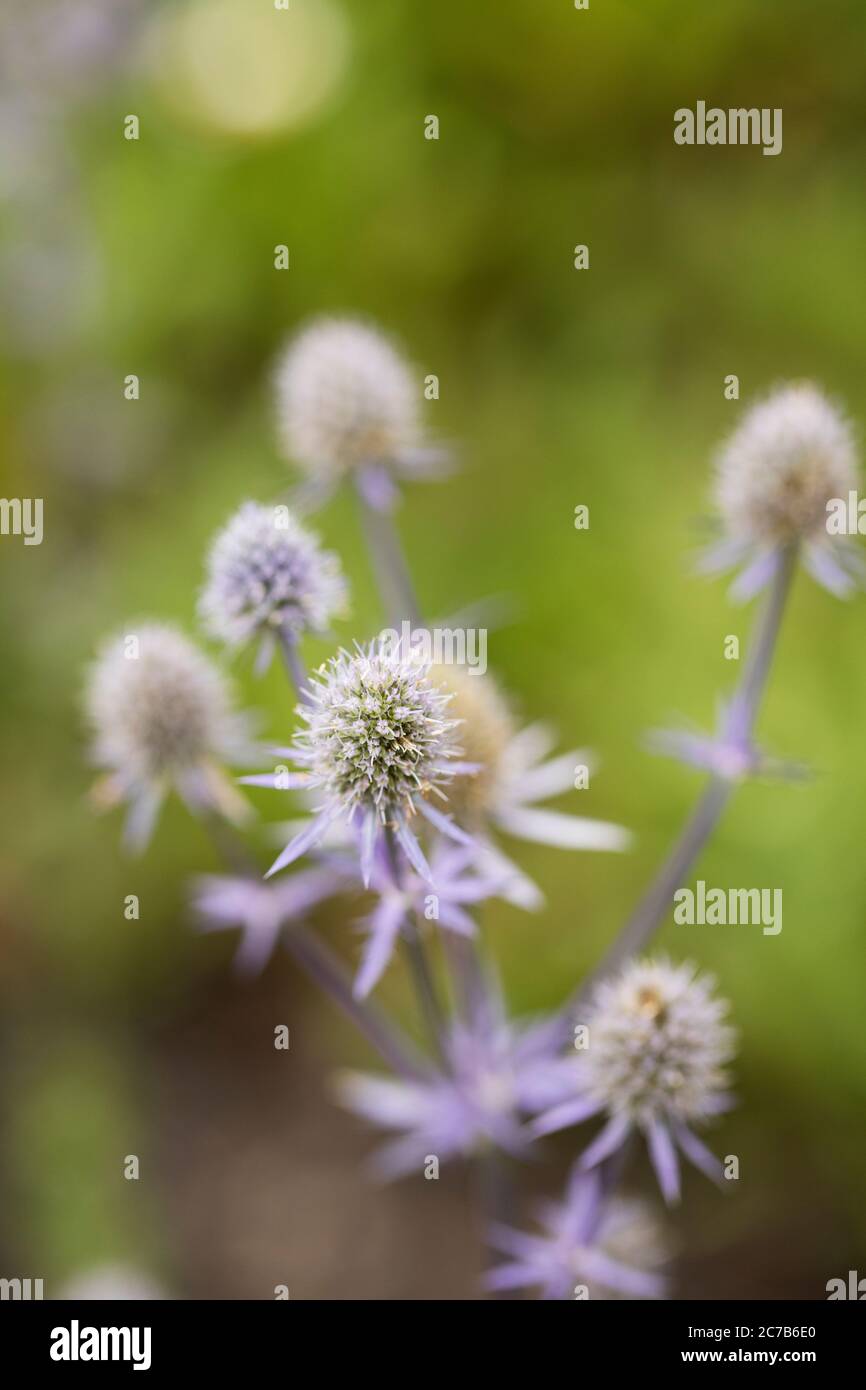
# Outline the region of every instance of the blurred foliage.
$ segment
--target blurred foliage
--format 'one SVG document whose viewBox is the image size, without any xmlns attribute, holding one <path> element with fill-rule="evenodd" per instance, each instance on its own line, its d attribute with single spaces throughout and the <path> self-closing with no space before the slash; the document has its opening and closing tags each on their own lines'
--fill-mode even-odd
<svg viewBox="0 0 866 1390">
<path fill-rule="evenodd" d="M 582 13 L 565 0 L 439 0 L 433 5 L 331 0 L 344 19 L 345 68 L 319 109 L 299 123 L 250 140 L 191 119 L 180 68 L 162 58 L 179 4 L 147 7 L 121 64 L 108 65 L 54 113 L 63 171 L 32 208 L 6 195 L 0 249 L 7 275 L 18 274 L 16 237 L 41 238 L 45 204 L 69 231 L 52 252 L 62 258 L 80 232 L 90 250 L 69 272 L 77 288 L 71 320 L 45 298 L 43 332 L 3 322 L 2 495 L 45 497 L 45 544 L 0 543 L 3 595 L 0 969 L 11 1124 L 8 1181 L 26 1186 L 31 1232 L 8 1237 L 57 1270 L 113 1251 L 81 1150 L 102 1156 L 139 1086 L 127 1046 L 229 965 L 231 942 L 193 934 L 185 907 L 188 872 L 214 862 L 202 831 L 171 806 L 144 861 L 122 858 L 116 820 L 92 817 L 79 701 L 83 670 L 101 636 L 135 617 L 158 614 L 191 629 L 207 539 L 240 500 L 280 495 L 291 478 L 275 447 L 269 379 L 276 351 L 300 322 L 326 310 L 369 315 L 402 340 L 423 374 L 440 375 L 441 400 L 424 405 L 431 433 L 458 445 L 461 472 L 407 494 L 399 519 L 424 605 L 440 615 L 490 593 L 515 596 L 516 621 L 491 635 L 490 658 L 525 717 L 551 720 L 566 746 L 592 746 L 603 759 L 585 810 L 635 828 L 637 848 L 624 860 L 520 847 L 518 858 L 544 886 L 549 907 L 537 920 L 498 906 L 485 923 L 517 1011 L 553 1005 L 605 948 L 691 805 L 697 777 L 641 751 L 642 731 L 680 714 L 708 726 L 735 673 L 722 655 L 725 634 L 746 636 L 753 614 L 692 574 L 713 448 L 751 400 L 780 378 L 816 378 L 862 423 L 862 264 L 866 11 L 858 0 L 732 0 L 716 7 L 677 0 L 596 0 Z M 808 758 L 817 774 L 806 786 L 751 785 L 739 793 L 699 868 L 709 883 L 783 887 L 784 931 L 772 939 L 753 929 L 665 929 L 661 945 L 715 969 L 742 1031 L 741 1112 L 733 1130 L 749 1158 L 749 1192 L 795 1207 L 803 1198 L 781 1173 L 788 1149 L 865 1243 L 860 1188 L 866 1095 L 863 804 L 866 782 L 864 598 L 842 605 L 798 578 L 759 731 L 773 751 Z M 752 148 L 680 149 L 672 141 L 673 109 L 696 102 L 784 108 L 784 154 L 771 160 Z M 348 500 L 339 498 L 316 521 L 353 578 L 354 614 L 339 640 L 372 633 L 382 620 Z M 291 706 L 278 670 L 258 682 L 244 660 L 234 674 L 268 734 L 286 740 Z M 51 1178 L 58 1150 L 73 1161 L 65 1206 Z M 122 401 L 123 376 L 141 375 L 141 400 Z M 392 975 L 383 995 L 406 1011 L 403 981 Z M 140 894 L 142 921 L 124 920 L 123 897 Z M 572 529 L 577 502 L 591 507 L 590 532 Z M 590 270 L 572 269 L 575 243 L 590 245 Z M 273 246 L 290 246 L 291 270 L 273 270 Z M 723 399 L 723 378 L 739 375 L 741 403 Z M 422 139 L 425 114 L 440 116 L 439 142 Z M 127 112 L 141 117 L 140 141 L 122 138 Z M 34 1035 L 43 1035 L 36 1079 L 26 1058 Z M 51 175 L 48 155 L 29 170 L 35 185 Z M 271 22 L 291 25 L 304 0 Z"/>
</svg>

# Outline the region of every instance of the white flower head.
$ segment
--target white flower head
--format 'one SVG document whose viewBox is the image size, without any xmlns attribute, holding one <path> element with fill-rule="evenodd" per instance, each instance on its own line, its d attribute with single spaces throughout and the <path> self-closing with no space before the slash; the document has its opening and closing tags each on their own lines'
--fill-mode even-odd
<svg viewBox="0 0 866 1390">
<path fill-rule="evenodd" d="M 728 1080 L 725 1068 L 734 1053 L 734 1031 L 725 1021 L 727 1002 L 714 997 L 712 977 L 695 975 L 694 966 L 660 959 L 633 961 L 616 977 L 599 985 L 587 1017 L 590 1043 L 582 1057 L 584 1091 L 610 1112 L 627 1114 L 640 1125 L 657 1116 L 689 1122 L 700 1121 L 714 1113 L 714 1105 L 727 1090 Z"/>
<path fill-rule="evenodd" d="M 321 469 L 342 473 L 368 461 L 394 461 L 417 442 L 417 386 L 410 369 L 385 337 L 376 330 L 351 319 L 317 319 L 291 343 L 277 371 L 277 390 L 281 438 L 287 455 L 311 473 Z"/>
<path fill-rule="evenodd" d="M 411 656 L 400 657 L 373 646 L 350 654 L 342 650 L 311 683 L 313 702 L 302 713 L 309 726 L 301 736 L 311 784 L 338 798 L 350 813 L 355 807 L 374 810 L 383 822 L 399 808 L 413 809 L 414 799 L 438 788 L 451 776 L 447 760 L 454 756 L 456 721 L 449 716 L 448 697 L 429 679 L 429 666 Z"/>
<path fill-rule="evenodd" d="M 580 1021 L 587 1029 L 588 1045 L 573 1058 L 574 1089 L 571 1098 L 550 1108 L 535 1121 L 532 1131 L 540 1137 L 601 1114 L 608 1122 L 582 1155 L 581 1163 L 587 1170 L 614 1154 L 636 1129 L 644 1135 L 661 1188 L 668 1202 L 678 1199 L 680 1184 L 678 1150 L 714 1181 L 721 1177 L 721 1166 L 691 1129 L 730 1108 L 728 1065 L 735 1052 L 735 1033 L 726 1021 L 728 1002 L 715 997 L 712 977 L 697 975 L 692 963 L 676 965 L 664 958 L 629 961 L 616 976 L 600 982 Z"/>
<path fill-rule="evenodd" d="M 288 751 L 302 771 L 287 779 L 269 775 L 242 779 L 255 784 L 309 789 L 316 793 L 321 806 L 313 822 L 290 842 L 269 872 L 274 873 L 320 842 L 333 822 L 341 818 L 359 829 L 364 882 L 369 883 L 379 830 L 392 829 L 411 864 L 429 882 L 430 870 L 408 822 L 417 811 L 457 838 L 466 838 L 426 800 L 431 795 L 446 799 L 443 787 L 465 765 L 458 760 L 457 721 L 449 715 L 449 696 L 431 680 L 429 664 L 388 644 L 374 644 L 351 652 L 342 650 L 311 677 L 299 712 L 306 725 Z"/>
<path fill-rule="evenodd" d="M 221 672 L 180 632 L 168 626 L 145 623 L 108 642 L 90 670 L 85 705 L 94 736 L 93 759 L 109 775 L 97 788 L 98 796 L 107 806 L 125 800 L 131 807 L 126 831 L 133 846 L 140 847 L 147 841 L 163 797 L 172 786 L 193 810 L 210 808 L 235 817 L 242 815 L 244 804 L 220 771 L 220 763 L 238 758 L 250 748 L 244 721 L 233 711 L 229 689 Z"/>
<path fill-rule="evenodd" d="M 705 568 L 711 571 L 747 564 L 734 589 L 740 597 L 749 597 L 775 573 L 780 550 L 799 543 L 808 572 L 827 588 L 841 596 L 851 591 L 860 565 L 858 554 L 846 539 L 827 535 L 827 504 L 834 499 L 846 500 L 858 481 L 858 455 L 852 428 L 842 412 L 813 384 L 806 382 L 782 386 L 752 407 L 716 456 L 714 497 L 724 528 L 724 538 L 706 557 Z"/>
<path fill-rule="evenodd" d="M 255 636 L 265 639 L 264 653 L 267 657 L 275 632 L 295 640 L 306 632 L 320 633 L 328 629 L 333 618 L 346 614 L 347 587 L 337 555 L 322 550 L 316 537 L 300 525 L 285 505 L 269 506 L 246 501 L 214 539 L 207 561 L 207 579 L 199 600 L 200 615 L 208 634 L 230 646 L 239 646 Z"/>
<path fill-rule="evenodd" d="M 277 366 L 275 378 L 279 438 L 285 456 L 306 471 L 316 496 L 322 496 L 349 474 L 373 506 L 385 509 L 392 503 L 395 477 L 423 476 L 435 468 L 439 460 L 435 452 L 422 447 L 418 413 L 420 382 L 390 341 L 375 328 L 351 319 L 327 318 L 314 321 L 291 342 Z"/>
<path fill-rule="evenodd" d="M 835 497 L 846 497 L 857 481 L 857 453 L 851 427 L 838 409 L 811 383 L 800 383 L 781 387 L 751 409 L 718 454 L 715 488 L 716 500 L 730 534 L 763 543 L 780 544 L 826 532 L 826 502 Z"/>
</svg>

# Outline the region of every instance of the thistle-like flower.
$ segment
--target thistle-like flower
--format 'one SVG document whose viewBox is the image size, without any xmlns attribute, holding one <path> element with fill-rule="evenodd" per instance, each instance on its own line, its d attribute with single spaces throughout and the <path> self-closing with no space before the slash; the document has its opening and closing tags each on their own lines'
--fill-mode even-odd
<svg viewBox="0 0 866 1390">
<path fill-rule="evenodd" d="M 752 408 L 719 453 L 716 464 L 715 499 L 725 531 L 724 539 L 706 555 L 704 568 L 712 572 L 746 564 L 733 589 L 740 598 L 750 597 L 772 577 L 786 547 L 801 546 L 805 567 L 819 583 L 841 597 L 852 591 L 863 564 L 857 550 L 845 539 L 827 534 L 827 504 L 833 499 L 846 499 L 857 483 L 858 459 L 851 427 L 835 406 L 812 384 L 802 383 L 783 386 Z"/>
<path fill-rule="evenodd" d="M 541 906 L 544 898 L 535 884 L 500 851 L 488 834 L 494 828 L 518 838 L 566 849 L 621 851 L 629 847 L 629 831 L 614 824 L 540 808 L 535 803 L 574 788 L 578 768 L 589 769 L 592 761 L 587 751 L 574 751 L 549 758 L 555 738 L 543 723 L 517 729 L 506 701 L 492 677 L 470 673 L 455 665 L 436 665 L 433 675 L 453 697 L 451 711 L 460 722 L 460 737 L 466 759 L 475 770 L 471 778 L 459 776 L 448 795 L 457 818 L 465 824 L 480 846 L 480 867 L 509 882 L 504 897 L 531 911 Z"/>
<path fill-rule="evenodd" d="M 659 1228 L 648 1209 L 641 1202 L 618 1199 L 606 1202 L 598 1214 L 599 1198 L 595 1173 L 572 1172 L 563 1202 L 546 1204 L 539 1212 L 541 1234 L 530 1234 L 497 1224 L 490 1233 L 490 1244 L 508 1258 L 485 1276 L 486 1287 L 493 1291 L 538 1288 L 540 1298 L 549 1300 L 593 1299 L 660 1299 L 666 1295 L 666 1280 L 659 1271 L 668 1254 Z"/>
<path fill-rule="evenodd" d="M 276 386 L 280 440 L 286 456 L 302 467 L 310 479 L 312 500 L 323 500 L 344 477 L 351 476 L 369 504 L 380 510 L 388 510 L 394 501 L 395 479 L 424 476 L 434 472 L 442 456 L 421 445 L 418 418 L 419 382 L 387 338 L 373 328 L 349 319 L 320 319 L 309 325 L 289 346 L 276 371 Z"/>
<path fill-rule="evenodd" d="M 322 550 L 317 538 L 299 524 L 285 505 L 269 506 L 246 501 L 215 538 L 207 560 L 207 579 L 199 600 L 200 615 L 208 634 L 234 648 L 257 636 L 261 639 L 259 661 L 260 669 L 269 661 L 275 636 L 295 641 L 306 632 L 322 633 L 328 629 L 334 617 L 345 615 L 348 590 L 337 555 Z"/>
<path fill-rule="evenodd" d="M 235 820 L 242 819 L 248 808 L 223 772 L 220 764 L 249 756 L 251 743 L 244 719 L 232 711 L 230 693 L 222 674 L 179 631 L 166 626 L 147 624 L 109 642 L 91 668 L 86 695 L 86 709 L 94 734 L 93 759 L 107 773 L 93 791 L 98 804 L 109 806 L 128 802 L 127 841 L 138 850 L 147 843 L 164 796 L 173 787 L 193 812 L 214 811 Z"/>
<path fill-rule="evenodd" d="M 321 802 L 312 821 L 290 841 L 268 872 L 272 875 L 320 843 L 334 821 L 343 819 L 358 831 L 363 882 L 370 883 L 377 847 L 386 829 L 392 833 L 413 869 L 429 881 L 431 871 L 409 822 L 418 811 L 444 833 L 464 842 L 467 837 L 427 800 L 432 795 L 446 799 L 441 787 L 459 772 L 469 770 L 459 758 L 456 721 L 449 717 L 449 698 L 430 678 L 428 664 L 375 643 L 351 653 L 341 649 L 308 683 L 306 703 L 298 708 L 305 725 L 290 748 L 281 750 L 302 770 L 292 773 L 283 771 L 240 779 L 247 784 L 313 790 Z"/>
<path fill-rule="evenodd" d="M 714 997 L 712 977 L 696 975 L 694 966 L 661 959 L 630 961 L 617 976 L 599 984 L 585 1017 L 589 1045 L 572 1060 L 573 1093 L 570 1099 L 539 1116 L 531 1128 L 536 1137 L 562 1129 L 597 1114 L 607 1115 L 607 1123 L 582 1156 L 582 1167 L 589 1169 L 618 1150 L 635 1129 L 644 1134 L 663 1195 L 669 1202 L 678 1199 L 680 1182 L 677 1150 L 716 1181 L 721 1175 L 721 1166 L 691 1130 L 692 1124 L 701 1124 L 730 1107 L 726 1066 L 734 1054 L 734 1031 L 725 1021 L 727 1002 Z"/>
<path fill-rule="evenodd" d="M 345 1106 L 374 1124 L 400 1134 L 378 1152 L 373 1163 L 381 1178 L 390 1179 L 421 1171 L 431 1155 L 441 1161 L 471 1156 L 492 1145 L 515 1155 L 524 1155 L 531 1140 L 522 1118 L 544 1106 L 558 1103 L 572 1080 L 561 1057 L 552 1050 L 548 1024 L 519 1028 L 506 1021 L 500 1000 L 487 997 L 468 1023 L 454 1022 L 444 1040 L 447 1068 L 413 1082 L 350 1072 L 342 1077 L 337 1091 Z"/>
</svg>

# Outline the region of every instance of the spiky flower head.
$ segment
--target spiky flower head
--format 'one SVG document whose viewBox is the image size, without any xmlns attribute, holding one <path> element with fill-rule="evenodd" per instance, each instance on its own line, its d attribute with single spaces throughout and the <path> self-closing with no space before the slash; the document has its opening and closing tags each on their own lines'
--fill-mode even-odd
<svg viewBox="0 0 866 1390">
<path fill-rule="evenodd" d="M 590 1043 L 582 1057 L 584 1090 L 610 1111 L 626 1114 L 639 1124 L 660 1116 L 691 1122 L 707 1118 L 729 1083 L 725 1068 L 734 1053 L 734 1032 L 725 1021 L 728 1003 L 713 996 L 714 979 L 696 974 L 692 963 L 674 964 L 664 958 L 633 961 L 615 978 L 600 984 L 586 1018 Z"/>
<path fill-rule="evenodd" d="M 398 645 L 374 643 L 351 653 L 342 649 L 310 679 L 299 712 L 306 725 L 289 751 L 302 771 L 288 781 L 269 776 L 243 780 L 272 786 L 299 786 L 321 793 L 321 806 L 314 822 L 288 845 L 269 872 L 276 872 L 318 842 L 335 819 L 344 818 L 359 828 L 364 882 L 370 881 L 379 831 L 386 826 L 394 832 L 412 866 L 428 880 L 431 872 L 408 822 L 418 811 L 446 831 L 451 825 L 429 802 L 430 795 L 446 800 L 443 786 L 465 766 L 458 759 L 457 722 L 449 716 L 448 697 L 430 678 L 430 665 Z"/>
<path fill-rule="evenodd" d="M 715 493 L 718 506 L 731 533 L 761 542 L 780 544 L 826 532 L 826 502 L 835 497 L 846 497 L 857 481 L 857 455 L 851 428 L 839 410 L 811 382 L 785 385 L 754 406 L 721 450 L 717 462 Z"/>
<path fill-rule="evenodd" d="M 807 569 L 823 585 L 839 595 L 849 592 L 861 567 L 856 549 L 843 537 L 829 535 L 827 504 L 834 499 L 846 499 L 857 484 L 858 456 L 851 425 L 837 407 L 811 382 L 783 385 L 753 407 L 717 454 L 713 495 L 726 533 L 723 542 L 709 552 L 705 567 L 713 571 L 748 562 L 748 567 L 735 586 L 741 597 L 747 597 L 772 577 L 780 551 L 799 542 Z"/>
<path fill-rule="evenodd" d="M 417 442 L 417 385 L 408 366 L 383 333 L 352 319 L 326 318 L 311 323 L 290 345 L 276 373 L 281 440 L 288 456 L 310 472 L 322 469 L 344 472 L 366 462 L 395 461 Z"/>
<path fill-rule="evenodd" d="M 726 1021 L 727 1002 L 715 997 L 712 977 L 698 975 L 692 963 L 676 965 L 664 958 L 629 961 L 616 976 L 599 984 L 581 1020 L 587 1029 L 588 1044 L 574 1059 L 574 1090 L 572 1098 L 540 1115 L 532 1129 L 540 1137 L 602 1113 L 608 1121 L 581 1157 L 588 1169 L 616 1152 L 636 1128 L 644 1134 L 665 1199 L 675 1201 L 680 1191 L 677 1149 L 714 1180 L 720 1176 L 720 1164 L 691 1130 L 731 1106 L 726 1066 L 734 1054 L 735 1034 Z"/>
<path fill-rule="evenodd" d="M 448 761 L 456 756 L 457 721 L 450 717 L 448 696 L 431 680 L 429 666 L 409 655 L 405 657 L 374 644 L 367 648 L 340 652 L 320 670 L 310 684 L 312 700 L 301 712 L 309 727 L 300 735 L 299 761 L 306 763 L 311 783 L 339 800 L 350 814 L 355 808 L 374 810 L 383 822 L 398 810 L 414 811 L 415 799 L 438 788 L 453 775 Z"/>
<path fill-rule="evenodd" d="M 98 799 L 109 805 L 125 800 L 131 805 L 127 831 L 134 846 L 146 842 L 164 794 L 172 786 L 194 811 L 209 807 L 237 817 L 245 805 L 220 771 L 220 763 L 242 756 L 250 747 L 243 721 L 232 710 L 230 693 L 222 673 L 177 630 L 163 625 L 145 623 L 108 642 L 91 669 L 86 694 L 86 709 L 94 734 L 93 760 L 109 774 L 97 788 Z"/>
<path fill-rule="evenodd" d="M 322 550 L 316 537 L 299 524 L 285 505 L 268 506 L 249 501 L 243 504 L 214 539 L 207 561 L 207 579 L 199 600 L 200 614 L 208 634 L 232 647 L 240 645 L 257 635 L 265 639 L 264 655 L 268 655 L 274 633 L 296 640 L 305 632 L 325 632 L 334 617 L 346 613 L 348 590 L 337 555 Z"/>
</svg>

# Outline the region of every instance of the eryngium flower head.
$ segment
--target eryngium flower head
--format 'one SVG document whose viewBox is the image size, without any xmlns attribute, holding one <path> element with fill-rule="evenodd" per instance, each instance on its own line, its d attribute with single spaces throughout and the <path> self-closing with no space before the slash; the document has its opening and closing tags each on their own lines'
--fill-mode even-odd
<svg viewBox="0 0 866 1390">
<path fill-rule="evenodd" d="M 430 679 L 429 666 L 412 655 L 401 656 L 398 650 L 374 644 L 351 653 L 341 650 L 308 681 L 306 702 L 298 708 L 306 725 L 289 751 L 303 771 L 290 780 L 269 776 L 243 780 L 280 787 L 299 786 L 322 793 L 322 803 L 315 820 L 286 847 L 269 872 L 276 872 L 319 842 L 330 824 L 340 817 L 359 827 L 364 881 L 369 882 L 380 828 L 390 826 L 413 867 L 427 879 L 431 873 L 408 822 L 417 810 L 446 831 L 449 823 L 424 800 L 432 794 L 445 799 L 442 787 L 464 765 L 457 761 L 457 722 L 449 717 L 447 696 Z"/>
<path fill-rule="evenodd" d="M 482 844 L 485 868 L 510 881 L 509 900 L 531 911 L 541 906 L 544 898 L 536 885 L 493 844 L 486 832 L 496 829 L 508 835 L 561 848 L 580 850 L 624 851 L 630 843 L 629 832 L 618 825 L 541 807 L 538 802 L 574 789 L 577 768 L 589 769 L 593 761 L 587 752 L 578 750 L 550 757 L 556 742 L 547 726 L 537 723 L 518 729 L 498 685 L 490 675 L 474 674 L 461 666 L 441 664 L 434 667 L 434 677 L 452 697 L 451 713 L 460 721 L 460 738 L 467 766 L 473 769 L 471 778 L 460 774 L 448 796 L 456 815 Z"/>
<path fill-rule="evenodd" d="M 232 711 L 229 691 L 221 672 L 177 630 L 149 623 L 109 642 L 91 668 L 86 695 L 86 710 L 94 733 L 93 760 L 109 774 L 97 788 L 98 799 L 109 805 L 125 800 L 130 807 L 126 833 L 132 845 L 140 848 L 147 842 L 165 792 L 173 786 L 192 810 L 210 809 L 237 818 L 246 806 L 222 773 L 219 764 L 241 756 L 250 748 L 243 721 Z"/>
<path fill-rule="evenodd" d="M 454 755 L 455 721 L 448 715 L 448 697 L 429 680 L 429 666 L 412 658 L 393 656 L 373 647 L 350 654 L 341 650 L 310 684 L 312 702 L 301 714 L 308 722 L 299 759 L 307 764 L 311 785 L 319 786 L 339 800 L 349 812 L 357 807 L 373 810 L 383 822 L 399 808 L 413 809 L 414 799 L 433 790 L 450 776 L 447 760 Z"/>
<path fill-rule="evenodd" d="M 314 322 L 294 340 L 278 368 L 277 383 L 280 428 L 286 455 L 312 473 L 322 469 L 341 473 L 368 462 L 398 460 L 404 451 L 416 444 L 418 387 L 410 370 L 386 338 L 377 331 L 353 320 L 324 319 Z"/>
<path fill-rule="evenodd" d="M 662 959 L 634 961 L 612 980 L 600 983 L 587 1018 L 590 1042 L 585 1054 L 585 1088 L 609 1110 L 628 1114 L 639 1123 L 658 1116 L 692 1121 L 704 1119 L 728 1084 L 724 1067 L 733 1054 L 733 1031 L 724 1021 L 727 1003 L 714 997 L 712 978 L 697 975 L 691 963 L 677 965 Z"/>
<path fill-rule="evenodd" d="M 726 539 L 710 556 L 709 567 L 720 568 L 746 560 L 752 561 L 739 586 L 744 597 L 762 585 L 772 571 L 772 557 L 788 545 L 802 543 L 806 565 L 815 578 L 835 592 L 845 592 L 852 586 L 857 554 L 844 540 L 827 535 L 827 503 L 834 498 L 846 499 L 857 483 L 858 461 L 852 429 L 843 415 L 812 383 L 799 383 L 782 386 L 752 408 L 717 455 L 714 497 L 726 531 Z"/>
<path fill-rule="evenodd" d="M 499 992 L 477 1003 L 469 1019 L 452 1024 L 443 1040 L 447 1067 L 412 1081 L 355 1073 L 342 1076 L 339 1091 L 343 1104 L 372 1123 L 396 1134 L 377 1154 L 373 1163 L 383 1178 L 395 1178 L 414 1172 L 421 1173 L 430 1154 L 444 1162 L 456 1157 L 467 1157 L 494 1146 L 516 1155 L 524 1155 L 530 1143 L 524 1117 L 562 1098 L 569 1081 L 565 1064 L 553 1047 L 548 1022 L 520 1026 L 507 1021 Z"/>
<path fill-rule="evenodd" d="M 588 1027 L 588 1046 L 578 1053 L 574 1064 L 575 1092 L 572 1099 L 542 1115 L 533 1127 L 536 1134 L 550 1133 L 601 1112 L 609 1116 L 608 1123 L 582 1157 L 588 1168 L 617 1150 L 635 1127 L 645 1134 L 662 1190 L 670 1201 L 678 1196 L 679 1180 L 676 1145 L 700 1168 L 718 1177 L 718 1163 L 691 1131 L 690 1125 L 702 1123 L 730 1106 L 726 1066 L 734 1054 L 734 1031 L 725 1021 L 728 1004 L 713 995 L 714 982 L 710 976 L 698 976 L 690 962 L 678 965 L 663 959 L 630 961 L 616 977 L 600 983 L 582 1020 Z"/>
<path fill-rule="evenodd" d="M 200 597 L 199 610 L 208 634 L 230 646 L 239 646 L 257 634 L 265 639 L 265 654 L 269 656 L 272 636 L 276 633 L 295 640 L 306 631 L 321 632 L 329 628 L 332 618 L 346 612 L 347 588 L 337 555 L 322 550 L 316 537 L 303 528 L 284 505 L 273 507 L 246 501 L 216 536 L 207 560 L 207 580 Z"/>
<path fill-rule="evenodd" d="M 720 452 L 717 463 L 716 500 L 731 534 L 777 545 L 826 531 L 826 502 L 833 497 L 844 496 L 856 485 L 857 467 L 856 450 L 848 422 L 815 386 L 806 383 L 784 386 L 753 407 Z"/>
<path fill-rule="evenodd" d="M 485 1275 L 485 1286 L 492 1291 L 537 1288 L 540 1298 L 558 1300 L 586 1297 L 593 1299 L 657 1299 L 666 1296 L 666 1282 L 659 1269 L 668 1254 L 658 1224 L 643 1203 L 624 1199 L 603 1200 L 597 1175 L 575 1171 L 570 1178 L 564 1201 L 547 1204 L 539 1214 L 542 1231 L 536 1235 L 500 1225 L 493 1226 L 489 1242 L 509 1259 Z"/>
<path fill-rule="evenodd" d="M 280 441 L 287 458 L 299 464 L 314 482 L 314 495 L 326 494 L 340 479 L 351 473 L 369 502 L 384 509 L 392 501 L 394 476 L 422 476 L 438 463 L 435 453 L 420 446 L 418 415 L 419 384 L 411 370 L 386 337 L 368 325 L 347 319 L 322 319 L 310 324 L 289 346 L 276 371 L 276 387 Z"/>
<path fill-rule="evenodd" d="M 478 768 L 475 775 L 456 778 L 448 796 L 453 810 L 464 822 L 477 826 L 488 818 L 495 808 L 497 800 L 497 779 L 511 743 L 518 731 L 509 705 L 499 685 L 492 675 L 473 673 L 457 664 L 436 663 L 432 669 L 433 679 L 452 696 L 451 711 L 461 722 L 461 743 L 466 759 Z"/>
</svg>

